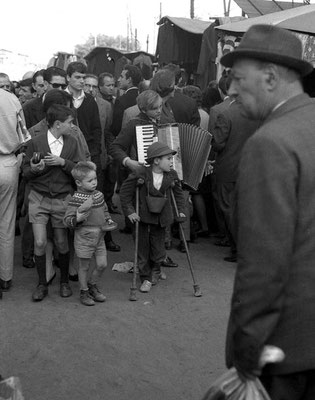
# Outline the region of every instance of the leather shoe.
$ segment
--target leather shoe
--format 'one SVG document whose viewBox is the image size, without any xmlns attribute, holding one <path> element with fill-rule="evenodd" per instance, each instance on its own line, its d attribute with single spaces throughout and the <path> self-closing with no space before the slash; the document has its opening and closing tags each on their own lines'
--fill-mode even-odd
<svg viewBox="0 0 315 400">
<path fill-rule="evenodd" d="M 173 261 L 169 256 L 165 256 L 167 257 L 162 261 L 161 265 L 164 267 L 174 268 L 179 266 L 178 265 L 178 264 L 174 262 Z"/>
<path fill-rule="evenodd" d="M 47 285 L 41 284 L 39 284 L 35 290 L 32 295 L 32 300 L 35 301 L 42 301 L 48 294 L 48 289 Z"/>
<path fill-rule="evenodd" d="M 72 295 L 72 291 L 70 285 L 67 283 L 61 283 L 60 286 L 60 296 L 66 298 L 66 297 L 70 297 Z"/>
<path fill-rule="evenodd" d="M 110 251 L 115 252 L 119 252 L 121 249 L 121 247 L 117 244 L 112 241 L 110 241 L 105 243 L 106 247 L 107 250 Z"/>
<path fill-rule="evenodd" d="M 0 284 L 2 291 L 9 291 L 10 287 L 11 289 L 12 284 L 12 280 L 5 281 L 1 279 L 0 280 Z"/>
</svg>

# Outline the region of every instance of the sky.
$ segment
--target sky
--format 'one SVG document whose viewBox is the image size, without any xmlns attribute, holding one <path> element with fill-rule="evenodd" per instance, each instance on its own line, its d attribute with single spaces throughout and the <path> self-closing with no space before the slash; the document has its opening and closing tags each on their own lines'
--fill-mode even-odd
<svg viewBox="0 0 315 400">
<path fill-rule="evenodd" d="M 118 35 L 127 36 L 127 19 L 129 15 L 133 32 L 137 27 L 137 34 L 143 51 L 147 50 L 146 40 L 149 34 L 149 52 L 154 53 L 155 49 L 158 30 L 157 23 L 161 14 L 176 17 L 190 17 L 190 0 L 90 0 L 86 2 L 75 0 L 55 0 L 51 2 L 45 2 L 41 0 L 1 0 L 0 49 L 9 50 L 30 56 L 34 62 L 46 65 L 56 52 L 60 51 L 73 52 L 76 44 L 85 42 L 89 35 L 105 34 L 109 36 L 114 36 Z M 195 0 L 195 17 L 205 20 L 212 16 L 224 16 L 223 0 Z M 231 15 L 241 15 L 241 11 L 232 0 L 231 5 Z"/>
<path fill-rule="evenodd" d="M 1 0 L 0 48 L 29 56 L 30 60 L 37 65 L 37 69 L 46 67 L 53 55 L 59 51 L 73 53 L 76 44 L 84 43 L 90 35 L 104 34 L 110 36 L 127 36 L 127 19 L 129 18 L 133 32 L 137 29 L 137 36 L 142 50 L 147 51 L 146 39 L 149 35 L 148 52 L 155 53 L 158 30 L 157 23 L 161 16 L 185 17 L 190 18 L 190 0 L 89 0 L 85 2 L 78 0 L 55 0 L 51 2 L 46 2 L 42 0 Z M 212 17 L 224 16 L 224 0 L 194 0 L 195 6 L 195 17 L 207 21 Z M 230 16 L 241 15 L 241 9 L 231 0 Z M 20 70 L 12 71 L 15 65 L 10 65 L 10 71 L 2 71 L 0 63 L 0 72 L 4 72 L 14 75 L 13 79 L 19 79 Z M 295 0 L 299 3 L 303 0 Z M 311 0 L 314 4 L 315 0 Z"/>
</svg>

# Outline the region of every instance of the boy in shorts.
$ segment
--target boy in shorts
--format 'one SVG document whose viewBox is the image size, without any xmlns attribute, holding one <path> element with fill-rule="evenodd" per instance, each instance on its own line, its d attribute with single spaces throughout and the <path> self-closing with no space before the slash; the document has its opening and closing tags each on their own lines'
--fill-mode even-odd
<svg viewBox="0 0 315 400">
<path fill-rule="evenodd" d="M 120 190 L 120 198 L 123 212 L 129 219 L 132 223 L 139 222 L 138 262 L 141 283 L 140 292 L 149 292 L 152 285 L 157 284 L 159 280 L 166 279 L 166 275 L 161 271 L 161 265 L 166 255 L 164 243 L 165 241 L 165 228 L 173 223 L 174 218 L 171 200 L 171 189 L 173 191 L 180 217 L 184 218 L 185 201 L 176 171 L 172 169 L 173 163 L 173 156 L 176 152 L 163 143 L 157 142 L 148 147 L 146 160 L 150 167 L 141 166 L 124 181 Z M 136 187 L 139 182 L 144 182 L 139 188 L 139 216 L 135 211 L 135 199 Z"/>
<path fill-rule="evenodd" d="M 50 219 L 54 234 L 54 242 L 59 254 L 60 278 L 60 297 L 70 297 L 72 293 L 69 283 L 69 250 L 67 236 L 67 230 L 62 222 L 68 201 L 74 191 L 71 171 L 80 158 L 77 141 L 71 134 L 71 125 L 73 118 L 73 111 L 68 107 L 61 105 L 53 105 L 47 110 L 46 119 L 49 128 L 47 133 L 40 134 L 32 139 L 28 144 L 23 171 L 24 175 L 30 186 L 29 203 L 29 220 L 32 224 L 34 239 L 34 252 L 35 264 L 38 274 L 39 282 L 32 296 L 33 301 L 41 301 L 48 295 L 48 287 L 46 279 L 46 259 L 45 250 L 47 242 L 47 234 L 46 225 Z"/>
<path fill-rule="evenodd" d="M 75 229 L 74 240 L 74 246 L 76 254 L 79 259 L 79 268 L 78 272 L 80 287 L 80 300 L 83 305 L 90 306 L 95 305 L 95 302 L 104 302 L 106 299 L 105 295 L 101 293 L 97 285 L 107 265 L 107 256 L 104 238 L 105 232 L 111 230 L 117 225 L 111 218 L 102 193 L 96 189 L 97 185 L 96 165 L 93 162 L 88 161 L 84 162 L 79 162 L 71 172 L 77 186 L 77 190 L 69 201 L 64 220 L 65 225 L 70 228 Z M 91 273 L 89 280 L 88 275 L 91 259 L 95 257 L 95 267 Z"/>
</svg>

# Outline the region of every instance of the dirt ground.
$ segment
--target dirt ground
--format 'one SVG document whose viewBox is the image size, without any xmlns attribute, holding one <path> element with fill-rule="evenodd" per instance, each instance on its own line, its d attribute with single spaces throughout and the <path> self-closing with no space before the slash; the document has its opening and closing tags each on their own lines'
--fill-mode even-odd
<svg viewBox="0 0 315 400">
<path fill-rule="evenodd" d="M 12 290 L 3 294 L 3 299 L 0 303 L 0 373 L 5 377 L 16 376 L 20 378 L 25 400 L 176 400 L 199 400 L 211 384 L 224 370 L 224 343 L 235 265 L 224 262 L 222 258 L 228 253 L 228 249 L 214 246 L 212 238 L 199 238 L 190 248 L 197 280 L 201 287 L 203 296 L 199 298 L 194 297 L 192 282 L 185 254 L 173 249 L 167 253 L 180 264 L 178 268 L 164 268 L 167 278 L 152 289 L 149 294 L 138 293 L 138 301 L 132 303 L 128 299 L 132 275 L 111 271 L 114 262 L 133 261 L 133 246 L 131 236 L 117 232 L 113 232 L 114 240 L 123 247 L 120 253 L 108 252 L 108 267 L 103 276 L 100 287 L 107 296 L 107 301 L 88 308 L 79 303 L 79 283 L 71 282 L 74 295 L 66 300 L 59 296 L 58 275 L 49 289 L 49 296 L 39 303 L 31 302 L 31 294 L 37 283 L 36 270 L 22 268 L 20 236 L 16 238 L 15 271 Z M 122 226 L 122 216 L 113 215 L 114 219 Z"/>
</svg>

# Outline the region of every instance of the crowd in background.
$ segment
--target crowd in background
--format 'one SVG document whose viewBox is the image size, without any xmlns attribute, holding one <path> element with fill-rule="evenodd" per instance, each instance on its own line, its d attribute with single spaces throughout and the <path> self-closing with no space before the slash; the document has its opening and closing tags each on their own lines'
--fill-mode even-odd
<svg viewBox="0 0 315 400">
<path fill-rule="evenodd" d="M 126 146 L 124 142 L 129 131 L 134 132 L 136 125 L 147 124 L 138 117 L 145 114 L 142 106 L 137 100 L 143 92 L 150 89 L 157 93 L 162 99 L 161 111 L 154 118 L 157 125 L 175 123 L 186 123 L 199 126 L 213 134 L 213 145 L 209 157 L 208 169 L 197 191 L 183 185 L 187 220 L 183 224 L 187 245 L 201 237 L 206 238 L 212 236 L 217 238 L 215 244 L 219 246 L 231 247 L 231 257 L 225 257 L 226 261 L 236 262 L 236 252 L 231 225 L 233 206 L 233 187 L 235 179 L 220 179 L 221 164 L 231 131 L 219 122 L 230 119 L 229 115 L 217 108 L 220 103 L 230 103 L 227 93 L 230 77 L 226 71 L 219 82 L 212 81 L 203 92 L 198 86 L 184 84 L 182 71 L 177 65 L 169 64 L 158 70 L 150 81 L 142 78 L 141 69 L 132 65 L 125 65 L 117 82 L 112 74 L 105 72 L 98 76 L 88 73 L 85 64 L 78 62 L 69 63 L 67 72 L 55 66 L 33 73 L 28 71 L 20 81 L 10 81 L 8 74 L 0 73 L 0 88 L 15 95 L 22 107 L 26 127 L 32 138 L 42 133 L 48 134 L 47 113 L 50 107 L 57 104 L 69 107 L 73 110 L 73 118 L 71 124 L 71 131 L 79 146 L 79 160 L 83 161 L 90 160 L 95 163 L 98 183 L 97 188 L 102 192 L 110 214 L 121 213 L 118 202 L 114 200 L 115 191 L 119 194 L 120 186 L 130 172 L 138 168 L 136 144 Z M 34 268 L 36 263 L 36 250 L 34 251 L 34 228 L 29 221 L 28 209 L 29 205 L 30 187 L 23 171 L 23 162 L 21 157 L 17 194 L 15 234 L 21 234 L 23 264 L 24 268 Z M 56 277 L 55 266 L 60 264 L 60 252 L 56 251 L 53 225 L 48 221 L 45 243 L 45 280 L 49 283 Z M 176 222 L 166 230 L 165 249 L 170 250 L 176 242 L 179 251 L 186 252 L 183 238 L 180 233 Z M 69 265 L 65 272 L 71 281 L 78 279 L 75 255 L 70 245 L 69 253 L 64 263 Z M 0 270 L 2 291 L 10 290 L 13 274 L 13 259 L 11 255 L 9 273 L 5 275 Z M 118 252 L 125 243 L 118 244 L 113 239 L 113 235 L 110 231 L 105 234 L 106 250 Z M 120 233 L 129 234 L 134 230 L 127 217 L 124 228 L 120 229 Z M 163 265 L 171 267 L 178 265 L 167 255 Z M 237 161 L 225 168 L 227 176 L 236 167 Z M 69 287 L 64 292 L 65 297 L 71 294 L 67 277 L 63 281 Z M 240 150 L 241 144 L 238 149 L 232 149 L 228 155 Z M 35 234 L 35 250 L 39 239 Z M 25 151 L 24 145 L 19 152 Z M 154 120 L 149 118 L 150 123 Z"/>
</svg>

